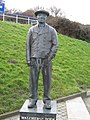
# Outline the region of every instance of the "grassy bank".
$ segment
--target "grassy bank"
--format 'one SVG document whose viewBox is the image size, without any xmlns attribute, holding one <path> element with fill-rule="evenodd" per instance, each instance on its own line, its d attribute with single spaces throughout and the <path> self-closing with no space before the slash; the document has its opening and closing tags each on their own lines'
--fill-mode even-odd
<svg viewBox="0 0 90 120">
<path fill-rule="evenodd" d="M 29 68 L 26 63 L 26 56 L 25 52 L 26 46 L 26 40 L 27 32 L 30 26 L 6 22 L 1 22 L 0 20 L 0 114 L 14 110 L 19 109 L 22 105 L 25 100 L 28 99 L 29 95 Z M 59 46 L 57 54 L 54 60 L 53 61 L 53 71 L 52 78 L 51 95 L 52 99 L 55 99 L 64 96 L 79 92 L 88 88 L 90 88 L 90 44 L 86 42 L 67 37 L 59 34 L 58 37 Z M 43 99 L 43 90 L 42 75 L 40 75 L 39 82 L 38 95 L 39 99 Z"/>
</svg>

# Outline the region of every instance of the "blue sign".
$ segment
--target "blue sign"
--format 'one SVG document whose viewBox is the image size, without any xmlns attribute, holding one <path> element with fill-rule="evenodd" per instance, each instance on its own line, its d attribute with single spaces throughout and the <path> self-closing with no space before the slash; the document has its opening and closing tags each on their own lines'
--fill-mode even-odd
<svg viewBox="0 0 90 120">
<path fill-rule="evenodd" d="M 0 13 L 4 13 L 5 3 L 1 3 L 0 6 Z"/>
</svg>

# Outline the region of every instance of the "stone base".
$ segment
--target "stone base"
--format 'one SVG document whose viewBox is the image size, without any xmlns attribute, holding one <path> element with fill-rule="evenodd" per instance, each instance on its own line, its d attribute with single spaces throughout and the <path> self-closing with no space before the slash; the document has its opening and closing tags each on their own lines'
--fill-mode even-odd
<svg viewBox="0 0 90 120">
<path fill-rule="evenodd" d="M 44 108 L 44 104 L 42 100 L 38 100 L 37 103 L 37 107 L 35 108 L 28 108 L 29 100 L 27 99 L 20 110 L 20 120 L 56 120 L 57 108 L 57 106 L 56 101 L 51 101 L 51 108 L 52 109 L 48 110 Z"/>
</svg>

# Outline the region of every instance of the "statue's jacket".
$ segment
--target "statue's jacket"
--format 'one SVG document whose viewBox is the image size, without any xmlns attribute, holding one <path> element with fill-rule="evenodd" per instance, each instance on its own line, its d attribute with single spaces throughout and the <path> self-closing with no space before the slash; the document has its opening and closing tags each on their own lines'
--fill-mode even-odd
<svg viewBox="0 0 90 120">
<path fill-rule="evenodd" d="M 57 34 L 56 30 L 52 27 L 47 24 L 45 24 L 44 30 L 43 28 L 40 32 L 38 25 L 38 24 L 34 26 L 33 26 L 29 29 L 28 34 L 26 45 L 26 60 L 29 61 L 30 61 L 31 58 L 45 58 L 49 56 L 54 57 L 56 53 L 58 45 Z"/>
</svg>

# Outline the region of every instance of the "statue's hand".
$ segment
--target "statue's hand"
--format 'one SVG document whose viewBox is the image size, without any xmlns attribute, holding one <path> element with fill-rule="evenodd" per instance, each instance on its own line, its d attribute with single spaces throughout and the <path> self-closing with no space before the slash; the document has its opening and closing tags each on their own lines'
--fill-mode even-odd
<svg viewBox="0 0 90 120">
<path fill-rule="evenodd" d="M 30 66 L 31 62 L 32 61 L 27 61 L 27 65 Z"/>
<path fill-rule="evenodd" d="M 48 57 L 48 61 L 50 62 L 51 61 L 51 57 Z"/>
<path fill-rule="evenodd" d="M 51 61 L 54 57 L 53 53 L 52 55 L 51 53 L 48 57 L 48 61 Z"/>
</svg>

